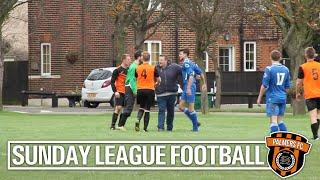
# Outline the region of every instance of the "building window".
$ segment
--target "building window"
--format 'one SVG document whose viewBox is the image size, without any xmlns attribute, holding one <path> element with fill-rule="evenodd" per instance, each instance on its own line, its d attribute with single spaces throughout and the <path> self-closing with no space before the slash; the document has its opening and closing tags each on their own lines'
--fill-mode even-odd
<svg viewBox="0 0 320 180">
<path fill-rule="evenodd" d="M 150 59 L 150 63 L 153 64 L 154 64 L 158 63 L 160 54 L 162 53 L 162 50 L 161 41 L 145 41 L 144 44 L 144 51 L 148 51 L 149 52 L 151 56 Z"/>
<path fill-rule="evenodd" d="M 150 10 L 155 8 L 155 11 L 160 11 L 161 9 L 161 2 L 158 0 L 150 0 L 149 2 L 148 9 L 146 10 L 150 11 Z"/>
<path fill-rule="evenodd" d="M 233 48 L 231 47 L 219 47 L 219 62 L 218 60 L 219 64 L 219 68 L 222 70 L 220 71 L 234 71 L 234 67 L 233 54 Z"/>
<path fill-rule="evenodd" d="M 41 46 L 41 76 L 50 76 L 51 74 L 51 44 L 49 43 L 42 43 Z"/>
<path fill-rule="evenodd" d="M 256 42 L 245 42 L 244 45 L 244 71 L 256 71 Z"/>
</svg>

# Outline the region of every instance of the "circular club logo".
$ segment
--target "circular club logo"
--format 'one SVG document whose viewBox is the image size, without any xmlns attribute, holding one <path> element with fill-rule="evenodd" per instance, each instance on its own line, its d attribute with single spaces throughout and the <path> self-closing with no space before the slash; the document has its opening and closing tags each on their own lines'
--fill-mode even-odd
<svg viewBox="0 0 320 180">
<path fill-rule="evenodd" d="M 279 169 L 283 171 L 287 171 L 291 170 L 294 166 L 296 162 L 296 159 L 294 155 L 291 151 L 284 150 L 280 152 L 279 152 L 277 156 L 276 154 L 276 164 Z"/>
</svg>

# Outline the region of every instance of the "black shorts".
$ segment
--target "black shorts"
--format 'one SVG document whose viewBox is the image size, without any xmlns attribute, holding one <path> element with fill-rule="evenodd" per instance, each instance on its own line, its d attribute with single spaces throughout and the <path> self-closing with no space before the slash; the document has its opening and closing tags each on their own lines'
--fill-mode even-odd
<svg viewBox="0 0 320 180">
<path fill-rule="evenodd" d="M 138 90 L 137 93 L 137 103 L 140 104 L 140 108 L 142 108 L 146 110 L 150 110 L 151 107 L 154 103 L 155 94 L 154 90 L 144 89 L 140 90 Z"/>
<path fill-rule="evenodd" d="M 118 98 L 115 97 L 115 106 L 124 106 L 125 104 L 125 94 L 123 93 L 119 93 L 120 95 L 120 97 Z"/>
<path fill-rule="evenodd" d="M 310 111 L 316 109 L 320 110 L 320 98 L 314 98 L 310 99 L 306 99 L 306 104 L 308 111 Z"/>
</svg>

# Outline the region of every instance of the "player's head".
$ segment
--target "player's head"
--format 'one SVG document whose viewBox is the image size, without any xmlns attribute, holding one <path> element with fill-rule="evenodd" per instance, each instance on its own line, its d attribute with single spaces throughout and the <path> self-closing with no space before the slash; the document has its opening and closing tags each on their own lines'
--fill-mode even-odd
<svg viewBox="0 0 320 180">
<path fill-rule="evenodd" d="M 139 61 L 139 65 L 142 61 L 142 50 L 137 50 L 134 55 L 135 60 L 138 60 Z"/>
<path fill-rule="evenodd" d="M 305 58 L 308 59 L 314 59 L 315 57 L 316 52 L 314 48 L 312 47 L 307 47 L 305 50 Z"/>
<path fill-rule="evenodd" d="M 144 62 L 149 62 L 150 60 L 150 53 L 146 51 L 143 51 L 142 56 L 143 63 Z"/>
<path fill-rule="evenodd" d="M 189 49 L 187 48 L 183 48 L 185 49 L 181 49 L 179 52 L 179 60 L 182 61 L 188 57 L 189 55 Z"/>
<path fill-rule="evenodd" d="M 130 67 L 131 62 L 131 58 L 129 54 L 123 54 L 121 58 L 122 62 L 123 65 L 128 67 L 129 65 Z"/>
<path fill-rule="evenodd" d="M 270 53 L 270 57 L 272 61 L 274 61 L 278 62 L 282 59 L 282 55 L 280 51 L 276 50 L 274 50 Z"/>
<path fill-rule="evenodd" d="M 160 55 L 159 58 L 159 63 L 160 67 L 166 67 L 168 64 L 168 60 L 166 56 L 164 55 Z"/>
</svg>

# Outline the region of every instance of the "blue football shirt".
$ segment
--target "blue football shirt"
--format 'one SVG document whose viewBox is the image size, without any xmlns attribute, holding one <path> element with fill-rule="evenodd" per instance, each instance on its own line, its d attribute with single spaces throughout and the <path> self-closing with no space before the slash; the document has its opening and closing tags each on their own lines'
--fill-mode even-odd
<svg viewBox="0 0 320 180">
<path fill-rule="evenodd" d="M 290 75 L 289 71 L 287 67 L 281 64 L 275 63 L 270 66 L 266 67 L 263 78 L 262 82 L 263 86 L 267 89 L 266 94 L 266 99 L 267 103 L 286 103 L 287 94 L 285 89 L 289 89 L 291 85 L 290 82 Z"/>
<path fill-rule="evenodd" d="M 194 63 L 188 59 L 185 59 L 182 66 L 182 74 L 183 82 L 184 86 L 187 86 L 189 78 L 189 76 L 194 76 L 195 73 L 194 68 Z"/>
</svg>

